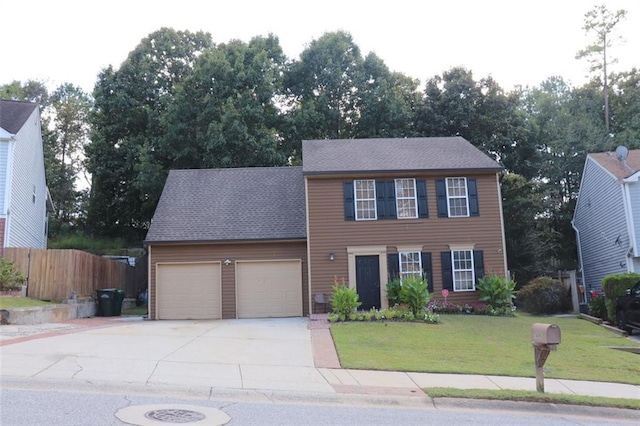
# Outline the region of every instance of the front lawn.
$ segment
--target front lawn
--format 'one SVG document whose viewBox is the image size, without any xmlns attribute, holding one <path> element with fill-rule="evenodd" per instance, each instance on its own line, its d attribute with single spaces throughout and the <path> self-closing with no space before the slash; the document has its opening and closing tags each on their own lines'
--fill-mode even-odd
<svg viewBox="0 0 640 426">
<path fill-rule="evenodd" d="M 590 322 L 575 318 L 541 317 L 519 314 L 515 317 L 500 317 L 465 315 L 440 315 L 442 324 L 434 325 L 419 323 L 393 322 L 352 322 L 332 324 L 331 330 L 342 368 L 441 373 L 476 374 L 530 377 L 535 377 L 534 357 L 530 334 L 531 325 L 537 322 L 557 324 L 561 330 L 562 342 L 556 351 L 550 354 L 545 365 L 545 377 L 554 378 L 640 384 L 640 355 L 609 348 L 609 346 L 625 346 L 640 347 L 640 345 Z"/>
<path fill-rule="evenodd" d="M 23 297 L 0 297 L 0 309 L 20 308 L 26 307 L 45 306 L 52 303 L 42 301 L 35 299 Z"/>
</svg>

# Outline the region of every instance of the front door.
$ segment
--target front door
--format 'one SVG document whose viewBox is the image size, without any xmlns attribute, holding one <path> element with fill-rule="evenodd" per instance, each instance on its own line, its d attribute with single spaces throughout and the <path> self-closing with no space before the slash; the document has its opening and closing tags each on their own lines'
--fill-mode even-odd
<svg viewBox="0 0 640 426">
<path fill-rule="evenodd" d="M 359 296 L 359 299 L 362 304 L 359 308 L 361 310 L 369 310 L 373 308 L 380 309 L 381 305 L 380 292 L 379 255 L 370 255 L 368 256 L 356 256 L 356 290 Z"/>
</svg>

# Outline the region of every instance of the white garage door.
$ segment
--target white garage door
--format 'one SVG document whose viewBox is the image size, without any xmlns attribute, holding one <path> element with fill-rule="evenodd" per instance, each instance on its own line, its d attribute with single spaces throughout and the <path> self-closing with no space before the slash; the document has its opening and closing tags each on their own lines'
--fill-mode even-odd
<svg viewBox="0 0 640 426">
<path fill-rule="evenodd" d="M 220 263 L 180 263 L 178 264 L 158 264 L 156 274 L 157 300 L 158 319 L 221 319 L 221 300 Z"/>
<path fill-rule="evenodd" d="M 291 317 L 302 316 L 302 269 L 300 260 L 289 260 L 285 261 L 244 261 L 236 263 L 237 307 L 237 318 Z"/>
</svg>

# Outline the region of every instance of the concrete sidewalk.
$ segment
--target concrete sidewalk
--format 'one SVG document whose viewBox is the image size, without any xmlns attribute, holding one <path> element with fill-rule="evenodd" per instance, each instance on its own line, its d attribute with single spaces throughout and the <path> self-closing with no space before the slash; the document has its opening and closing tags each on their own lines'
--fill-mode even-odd
<svg viewBox="0 0 640 426">
<path fill-rule="evenodd" d="M 444 387 L 464 389 L 506 389 L 535 391 L 535 378 L 354 370 L 340 368 L 326 318 L 316 317 L 309 321 L 303 318 L 270 320 L 244 323 L 240 320 L 201 322 L 147 322 L 138 317 L 112 317 L 69 321 L 65 323 L 34 326 L 0 326 L 0 372 L 3 378 L 32 378 L 36 380 L 69 380 L 78 382 L 135 384 L 144 386 L 209 387 L 213 389 L 302 392 L 329 395 L 349 394 L 425 398 L 423 387 Z M 545 379 L 545 392 L 606 397 L 640 399 L 640 386 L 622 384 L 555 379 Z M 251 331 L 257 325 L 266 325 L 259 333 Z"/>
</svg>

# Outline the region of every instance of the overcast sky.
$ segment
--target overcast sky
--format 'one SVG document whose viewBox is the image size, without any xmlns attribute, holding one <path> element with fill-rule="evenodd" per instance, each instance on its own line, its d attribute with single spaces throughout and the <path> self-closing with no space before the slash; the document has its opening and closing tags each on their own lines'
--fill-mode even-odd
<svg viewBox="0 0 640 426">
<path fill-rule="evenodd" d="M 349 32 L 364 54 L 374 51 L 391 69 L 419 79 L 423 83 L 429 78 L 459 64 L 472 70 L 476 80 L 490 75 L 507 90 L 519 85 L 535 86 L 551 75 L 560 75 L 576 86 L 586 82 L 587 64 L 585 60 L 575 60 L 575 54 L 590 42 L 582 29 L 585 13 L 595 5 L 605 3 L 610 10 L 627 9 L 627 19 L 616 28 L 627 42 L 612 49 L 611 55 L 620 59 L 614 70 L 627 70 L 640 66 L 640 0 L 538 0 L 534 1 L 458 0 L 409 0 L 375 1 L 321 0 L 312 2 L 301 0 L 228 0 L 224 2 L 209 0 L 150 1 L 132 0 L 86 1 L 58 0 L 2 1 L 0 8 L 0 85 L 16 80 L 38 79 L 46 81 L 52 89 L 60 83 L 70 82 L 91 93 L 99 71 L 109 65 L 118 66 L 146 35 L 163 27 L 185 30 L 209 32 L 216 43 L 237 39 L 248 41 L 254 36 L 276 34 L 287 57 L 296 58 L 306 45 L 326 32 L 341 30 Z"/>
</svg>

